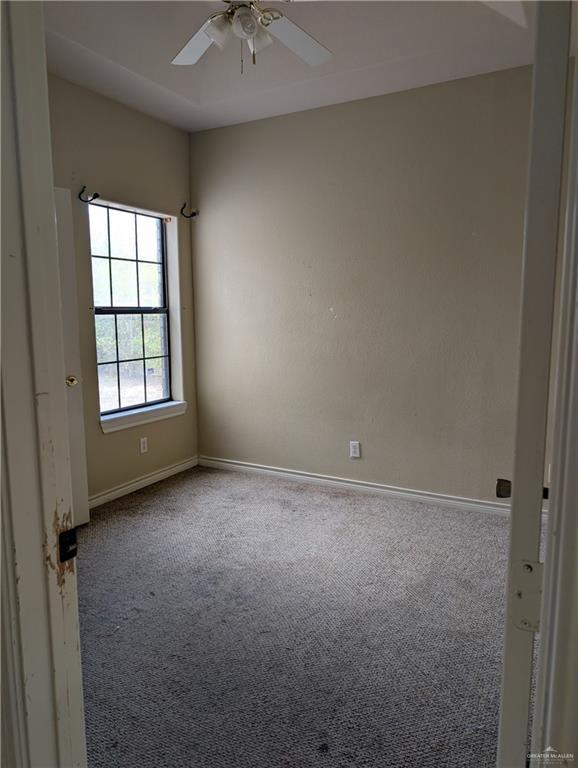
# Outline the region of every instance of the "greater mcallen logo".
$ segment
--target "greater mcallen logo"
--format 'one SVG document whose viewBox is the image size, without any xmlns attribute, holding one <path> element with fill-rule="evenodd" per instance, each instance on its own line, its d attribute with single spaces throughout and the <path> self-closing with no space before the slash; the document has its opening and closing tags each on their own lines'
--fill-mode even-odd
<svg viewBox="0 0 578 768">
<path fill-rule="evenodd" d="M 571 753 L 561 753 L 556 750 L 552 746 L 548 746 L 543 752 L 535 753 L 529 753 L 527 758 L 531 761 L 541 761 L 543 765 L 568 765 L 569 762 L 574 760 L 574 755 Z"/>
</svg>

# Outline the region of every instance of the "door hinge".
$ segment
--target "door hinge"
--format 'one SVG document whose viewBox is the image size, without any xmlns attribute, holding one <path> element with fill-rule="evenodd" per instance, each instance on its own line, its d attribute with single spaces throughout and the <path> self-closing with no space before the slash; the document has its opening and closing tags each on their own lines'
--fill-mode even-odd
<svg viewBox="0 0 578 768">
<path fill-rule="evenodd" d="M 543 572 L 543 563 L 524 560 L 517 565 L 513 582 L 511 603 L 512 609 L 512 620 L 519 629 L 532 632 L 538 632 L 540 627 L 540 620 Z"/>
<path fill-rule="evenodd" d="M 61 563 L 69 560 L 77 556 L 78 547 L 77 540 L 76 528 L 73 528 L 63 531 L 59 535 L 59 560 Z"/>
</svg>

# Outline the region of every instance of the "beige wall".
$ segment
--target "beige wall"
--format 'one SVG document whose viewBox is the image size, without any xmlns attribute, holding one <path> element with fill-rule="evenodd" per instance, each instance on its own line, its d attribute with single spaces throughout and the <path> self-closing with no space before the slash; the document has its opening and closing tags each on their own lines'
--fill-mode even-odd
<svg viewBox="0 0 578 768">
<path fill-rule="evenodd" d="M 197 134 L 192 137 L 192 199 L 202 212 L 193 229 L 195 284 L 200 452 L 206 455 L 476 498 L 493 499 L 496 476 L 510 476 L 512 465 L 520 275 L 530 88 L 530 71 L 522 68 Z M 361 440 L 363 460 L 348 459 L 348 440 Z"/>
<path fill-rule="evenodd" d="M 87 446 L 89 493 L 93 495 L 157 470 L 188 459 L 196 454 L 196 411 L 194 369 L 194 344 L 190 239 L 190 224 L 181 218 L 179 225 L 182 320 L 185 377 L 184 388 L 189 407 L 185 415 L 105 435 L 100 430 L 93 316 L 87 207 L 75 198 L 83 183 L 92 191 L 98 191 L 103 199 L 165 213 L 177 214 L 183 202 L 190 199 L 188 134 L 57 77 L 49 77 L 49 85 L 55 186 L 71 188 L 73 195 L 74 234 L 77 258 L 79 321 Z M 148 435 L 148 453 L 141 456 L 137 450 L 140 435 Z"/>
<path fill-rule="evenodd" d="M 194 242 L 200 454 L 491 500 L 496 476 L 509 476 L 512 460 L 521 247 L 529 105 L 530 73 L 524 68 L 197 134 L 191 138 L 193 201 L 202 214 L 192 226 Z M 197 454 L 190 224 L 180 221 L 185 384 L 189 410 L 184 416 L 104 436 L 99 424 L 86 207 L 74 199 L 82 183 L 117 202 L 176 214 L 189 195 L 189 137 L 183 132 L 56 77 L 49 78 L 55 183 L 73 191 L 89 477 L 91 496 Z M 362 441 L 363 459 L 354 462 L 346 455 L 350 438 Z M 138 437 L 149 436 L 149 454 L 138 455 Z"/>
</svg>

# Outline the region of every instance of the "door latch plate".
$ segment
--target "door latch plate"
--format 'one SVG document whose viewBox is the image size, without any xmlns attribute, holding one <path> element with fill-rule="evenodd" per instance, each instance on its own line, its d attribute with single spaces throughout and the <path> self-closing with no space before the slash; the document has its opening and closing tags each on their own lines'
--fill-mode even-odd
<svg viewBox="0 0 578 768">
<path fill-rule="evenodd" d="M 543 563 L 523 560 L 516 569 L 516 576 L 512 592 L 512 616 L 515 626 L 522 630 L 533 632 L 538 632 L 540 627 L 540 620 L 543 573 Z"/>
</svg>

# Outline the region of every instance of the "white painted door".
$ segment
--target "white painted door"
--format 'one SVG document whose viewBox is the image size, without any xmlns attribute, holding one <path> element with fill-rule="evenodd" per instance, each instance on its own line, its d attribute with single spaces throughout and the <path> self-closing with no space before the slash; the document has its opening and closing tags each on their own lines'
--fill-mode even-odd
<svg viewBox="0 0 578 768">
<path fill-rule="evenodd" d="M 2 764 L 14 768 L 86 768 L 86 761 L 76 571 L 68 549 L 61 546 L 61 534 L 70 530 L 72 498 L 64 358 L 52 166 L 42 3 L 7 2 L 1 4 L 2 68 L 2 317 L 3 328 L 2 349 L 2 585 Z"/>
<path fill-rule="evenodd" d="M 55 188 L 55 200 L 61 296 L 61 308 L 67 392 L 69 447 L 72 488 L 72 521 L 74 526 L 89 522 L 89 511 L 83 400 L 78 327 L 78 311 L 75 256 L 73 232 L 71 194 L 69 189 Z"/>
<path fill-rule="evenodd" d="M 561 309 L 557 347 L 556 405 L 552 435 L 552 466 L 543 601 L 540 623 L 540 650 L 533 721 L 532 753 L 539 754 L 551 747 L 561 754 L 573 755 L 575 760 L 567 759 L 571 766 L 578 758 L 578 478 L 576 471 L 578 464 L 578 78 L 574 77 L 573 101 L 569 110 L 573 123 L 570 134 L 567 200 L 560 300 Z"/>
<path fill-rule="evenodd" d="M 530 147 L 524 240 L 522 298 L 517 418 L 512 501 L 507 605 L 498 760 L 498 768 L 526 768 L 529 749 L 528 739 L 534 636 L 539 629 L 543 566 L 540 561 L 541 516 L 548 406 L 548 395 L 553 324 L 554 298 L 563 153 L 570 24 L 570 2 L 539 2 L 537 9 L 536 40 L 533 79 Z"/>
</svg>

